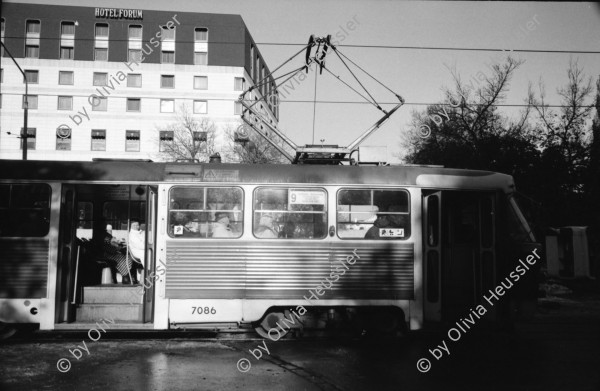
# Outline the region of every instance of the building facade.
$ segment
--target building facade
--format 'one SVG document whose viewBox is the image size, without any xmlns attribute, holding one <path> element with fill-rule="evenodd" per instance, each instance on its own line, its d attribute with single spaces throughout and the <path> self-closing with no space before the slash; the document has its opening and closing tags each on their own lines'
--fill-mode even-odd
<svg viewBox="0 0 600 391">
<path fill-rule="evenodd" d="M 194 142 L 203 143 L 214 142 L 213 151 L 225 152 L 235 139 L 230 135 L 241 123 L 242 106 L 237 100 L 242 91 L 260 82 L 270 72 L 241 17 L 234 15 L 127 9 L 3 3 L 1 21 L 2 42 L 25 72 L 28 86 L 28 158 L 39 160 L 90 160 L 94 158 L 162 159 L 170 143 L 175 142 L 171 125 L 178 122 L 177 116 L 186 111 L 197 122 L 207 119 L 215 125 L 214 138 L 202 131 L 194 132 Z M 22 155 L 22 131 L 25 100 L 25 85 L 21 72 L 3 48 L 1 57 L 0 120 L 0 159 L 20 159 Z M 256 105 L 267 120 L 276 125 L 278 119 L 277 96 L 273 80 L 269 78 L 254 90 L 249 99 L 259 100 L 264 96 L 270 97 Z"/>
</svg>

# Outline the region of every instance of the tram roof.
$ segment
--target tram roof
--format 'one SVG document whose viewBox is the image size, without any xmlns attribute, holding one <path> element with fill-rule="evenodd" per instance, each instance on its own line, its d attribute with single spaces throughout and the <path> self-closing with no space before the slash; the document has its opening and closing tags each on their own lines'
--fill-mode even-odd
<svg viewBox="0 0 600 391">
<path fill-rule="evenodd" d="M 31 160 L 27 161 L 9 160 L 0 160 L 0 181 L 28 180 L 69 182 L 73 183 L 94 182 L 143 183 L 178 182 L 203 183 L 300 184 L 389 185 L 415 186 L 429 188 L 498 189 L 508 192 L 514 191 L 514 182 L 510 175 L 486 171 L 432 167 L 408 166 L 357 166 L 325 165 L 292 165 L 270 164 L 260 165 L 213 163 L 166 163 L 131 161 L 96 161 L 92 162 Z"/>
</svg>

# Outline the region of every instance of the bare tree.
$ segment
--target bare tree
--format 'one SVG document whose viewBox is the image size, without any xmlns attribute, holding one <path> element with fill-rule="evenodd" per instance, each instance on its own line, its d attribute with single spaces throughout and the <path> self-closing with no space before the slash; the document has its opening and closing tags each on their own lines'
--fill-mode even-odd
<svg viewBox="0 0 600 391">
<path fill-rule="evenodd" d="M 253 130 L 248 126 L 238 123 L 225 126 L 224 131 L 228 141 L 228 145 L 225 149 L 226 160 L 246 164 L 269 164 L 288 163 L 288 160 L 283 157 L 281 153 L 262 136 Z M 264 133 L 271 137 L 279 146 L 283 146 L 281 140 L 274 134 L 267 131 Z"/>
<path fill-rule="evenodd" d="M 580 186 L 582 170 L 587 166 L 589 159 L 589 147 L 591 140 L 591 133 L 586 123 L 589 119 L 594 106 L 585 103 L 593 95 L 592 78 L 586 78 L 582 69 L 578 65 L 577 61 L 571 61 L 568 71 L 568 81 L 565 86 L 557 89 L 557 93 L 561 98 L 562 105 L 558 108 L 551 107 L 546 101 L 545 85 L 541 79 L 538 83 L 538 98 L 530 84 L 528 94 L 528 101 L 537 115 L 536 131 L 541 135 L 540 147 L 549 152 L 555 152 L 561 155 L 564 164 L 576 188 Z"/>
<path fill-rule="evenodd" d="M 215 152 L 216 125 L 209 119 L 204 117 L 200 119 L 194 117 L 187 105 L 181 104 L 175 114 L 176 120 L 177 121 L 159 129 L 162 131 L 168 131 L 167 138 L 159 141 L 163 149 L 158 153 L 163 160 L 172 161 L 186 161 L 191 160 L 196 161 L 208 161 L 208 157 Z"/>
<path fill-rule="evenodd" d="M 453 79 L 453 88 L 444 88 L 444 101 L 440 104 L 428 106 L 425 112 L 413 112 L 411 125 L 403 138 L 403 145 L 408 151 L 407 160 L 414 163 L 443 164 L 453 166 L 470 166 L 474 168 L 482 168 L 489 163 L 489 145 L 499 138 L 516 137 L 520 138 L 530 134 L 528 123 L 529 109 L 525 110 L 517 121 L 512 121 L 498 112 L 498 104 L 504 100 L 513 74 L 523 62 L 509 56 L 503 63 L 495 63 L 490 66 L 491 74 L 487 75 L 480 71 L 467 85 L 455 68 L 448 67 Z"/>
</svg>

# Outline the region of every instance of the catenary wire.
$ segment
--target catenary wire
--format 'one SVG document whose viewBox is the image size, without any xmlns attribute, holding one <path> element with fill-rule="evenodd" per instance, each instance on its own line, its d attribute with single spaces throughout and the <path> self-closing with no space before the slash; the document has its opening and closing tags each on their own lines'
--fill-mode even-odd
<svg viewBox="0 0 600 391">
<path fill-rule="evenodd" d="M 600 54 L 600 50 L 569 50 L 547 49 L 517 49 L 495 48 L 478 48 L 456 47 L 420 46 L 375 45 L 365 44 L 337 44 L 336 47 L 384 49 L 430 50 L 461 51 L 505 52 L 536 53 L 553 53 L 576 54 Z M 274 46 L 306 46 L 306 43 L 289 43 L 267 42 L 255 42 L 255 45 Z M 248 42 L 220 41 L 208 41 L 209 44 L 246 45 Z M 14 39 L 25 40 L 26 36 L 4 36 L 6 45 L 6 39 Z M 74 41 L 88 41 L 93 42 L 96 38 L 75 38 Z M 55 40 L 59 42 L 60 38 L 48 37 L 39 37 L 39 40 Z M 128 38 L 122 39 L 110 39 L 109 42 L 129 42 Z M 185 43 L 192 44 L 197 41 L 181 41 L 177 40 L 176 43 Z"/>
<path fill-rule="evenodd" d="M 236 98 L 213 98 L 207 97 L 197 98 L 185 96 L 169 96 L 168 98 L 154 97 L 128 96 L 107 96 L 116 99 L 123 99 L 132 98 L 160 100 L 160 99 L 177 100 L 189 100 L 226 101 L 235 102 L 240 101 Z M 456 104 L 437 102 L 406 102 L 402 105 L 421 106 L 456 106 Z M 319 100 L 315 103 L 332 104 L 361 104 L 374 105 L 370 102 L 350 101 L 331 101 Z M 310 100 L 280 100 L 280 103 L 296 103 L 311 104 L 316 101 Z M 494 106 L 503 107 L 528 107 L 531 105 L 523 104 L 505 104 L 499 103 Z M 39 96 L 56 97 L 59 95 L 51 94 L 30 93 L 29 96 Z M 569 105 L 559 105 L 549 104 L 543 106 L 553 108 L 569 108 Z M 71 95 L 65 94 L 65 96 L 89 98 L 92 94 L 85 95 L 69 94 Z M 2 92 L 3 96 L 13 95 L 16 96 L 21 96 L 25 94 L 6 92 Z M 487 105 L 487 103 L 468 103 L 468 105 L 475 106 L 480 106 Z M 397 105 L 399 102 L 380 102 L 380 104 Z M 584 105 L 580 107 L 596 107 L 593 105 Z"/>
</svg>

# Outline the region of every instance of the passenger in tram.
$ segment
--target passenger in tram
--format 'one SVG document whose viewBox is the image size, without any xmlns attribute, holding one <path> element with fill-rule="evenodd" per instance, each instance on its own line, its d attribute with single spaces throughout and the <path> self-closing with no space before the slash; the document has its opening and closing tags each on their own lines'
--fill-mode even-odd
<svg viewBox="0 0 600 391">
<path fill-rule="evenodd" d="M 130 230 L 128 236 L 128 241 L 127 243 L 129 254 L 133 260 L 131 273 L 135 282 L 137 279 L 137 270 L 144 270 L 145 260 L 145 233 L 140 228 L 140 224 L 139 220 L 132 219 L 130 223 Z"/>
<path fill-rule="evenodd" d="M 256 236 L 260 238 L 277 238 L 278 236 L 274 226 L 273 215 L 269 213 L 266 213 L 261 216 L 258 227 L 255 232 Z"/>
<path fill-rule="evenodd" d="M 110 265 L 112 267 L 116 268 L 119 273 L 123 276 L 123 284 L 127 284 L 131 283 L 129 276 L 129 270 L 130 270 L 132 261 L 124 253 L 124 245 L 112 236 L 112 227 L 110 224 L 106 226 L 102 242 L 102 259 L 106 260 Z"/>
<path fill-rule="evenodd" d="M 280 238 L 293 238 L 296 226 L 293 222 L 288 220 L 284 225 L 282 229 L 279 233 L 278 236 Z"/>
<path fill-rule="evenodd" d="M 387 228 L 404 228 L 406 216 L 393 213 L 395 212 L 401 212 L 402 208 L 397 205 L 391 205 L 386 212 L 381 210 L 384 208 L 380 208 L 377 217 L 372 226 L 365 235 L 364 239 L 392 239 L 399 236 L 382 236 L 382 232 Z"/>
<path fill-rule="evenodd" d="M 236 237 L 230 226 L 230 222 L 228 214 L 224 212 L 217 212 L 216 215 L 216 219 L 213 231 L 212 238 L 229 238 Z"/>
</svg>

